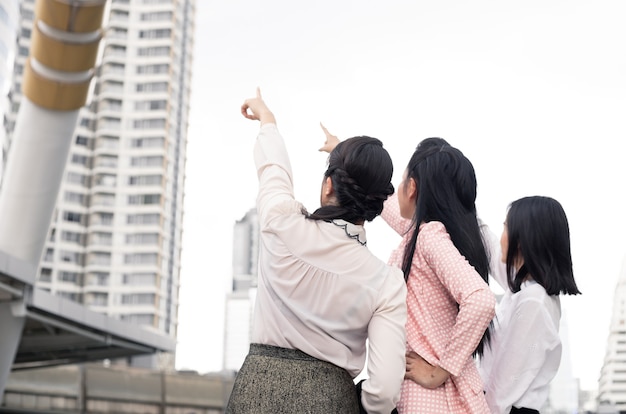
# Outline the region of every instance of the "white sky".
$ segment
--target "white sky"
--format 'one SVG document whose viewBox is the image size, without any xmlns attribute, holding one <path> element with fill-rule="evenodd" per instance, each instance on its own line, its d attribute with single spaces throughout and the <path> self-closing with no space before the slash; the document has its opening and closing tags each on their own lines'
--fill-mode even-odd
<svg viewBox="0 0 626 414">
<path fill-rule="evenodd" d="M 258 85 L 274 113 L 291 155 L 297 196 L 310 210 L 318 206 L 319 190 L 327 156 L 316 151 L 324 143 L 319 121 L 341 138 L 364 134 L 380 138 L 394 159 L 396 185 L 418 141 L 429 136 L 441 136 L 463 151 L 474 164 L 479 182 L 478 213 L 499 236 L 508 203 L 526 195 L 550 195 L 562 203 L 570 220 L 575 277 L 583 295 L 562 299 L 569 323 L 573 370 L 584 388 L 596 387 L 603 359 L 611 316 L 613 293 L 626 248 L 624 147 L 626 103 L 626 4 L 623 0 L 511 1 L 337 1 L 241 0 L 223 1 L 197 0 L 195 60 L 188 148 L 179 340 L 177 367 L 207 372 L 222 369 L 224 298 L 230 286 L 233 224 L 254 206 L 257 183 L 251 155 L 258 124 L 244 119 L 238 111 L 243 99 L 253 96 Z M 367 224 L 369 248 L 385 260 L 400 240 L 379 219 Z"/>
</svg>

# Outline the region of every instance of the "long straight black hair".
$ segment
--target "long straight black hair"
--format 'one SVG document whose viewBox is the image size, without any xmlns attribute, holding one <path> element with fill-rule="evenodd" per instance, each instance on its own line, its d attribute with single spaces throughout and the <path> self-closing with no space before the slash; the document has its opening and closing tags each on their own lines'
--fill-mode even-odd
<svg viewBox="0 0 626 414">
<path fill-rule="evenodd" d="M 508 248 L 506 260 L 506 264 L 509 286 L 513 292 L 518 292 L 525 279 L 530 276 L 545 289 L 548 295 L 559 295 L 560 293 L 572 295 L 580 294 L 574 279 L 570 242 L 570 233 L 567 217 L 560 203 L 553 198 L 540 196 L 523 197 L 511 203 L 507 214 L 506 225 L 508 236 Z M 515 265 L 520 258 L 524 262 L 517 271 Z"/>
<path fill-rule="evenodd" d="M 461 151 L 449 145 L 445 140 L 438 138 L 429 138 L 419 145 L 407 165 L 405 185 L 410 177 L 415 180 L 418 193 L 412 227 L 413 232 L 405 249 L 402 268 L 406 280 L 409 276 L 416 247 L 420 224 L 425 222 L 438 221 L 444 225 L 454 245 L 475 269 L 486 283 L 488 283 L 489 268 L 489 258 L 483 242 L 478 222 L 475 203 L 477 192 L 477 182 L 473 166 Z M 483 355 L 484 345 L 490 341 L 490 332 L 489 327 L 485 332 L 473 355 Z"/>
</svg>

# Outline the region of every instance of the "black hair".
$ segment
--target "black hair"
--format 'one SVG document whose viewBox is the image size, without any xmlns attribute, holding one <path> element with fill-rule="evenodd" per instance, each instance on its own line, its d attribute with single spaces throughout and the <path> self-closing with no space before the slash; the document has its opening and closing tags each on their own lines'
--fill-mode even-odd
<svg viewBox="0 0 626 414">
<path fill-rule="evenodd" d="M 580 294 L 574 279 L 570 243 L 570 233 L 567 217 L 560 203 L 553 198 L 540 196 L 533 196 L 519 199 L 510 204 L 505 223 L 508 235 L 508 248 L 506 260 L 508 283 L 513 292 L 517 292 L 521 289 L 521 285 L 527 277 L 531 277 L 546 290 L 548 295 L 557 295 L 561 293 L 573 295 Z M 518 259 L 523 259 L 523 263 L 519 269 L 515 271 L 515 264 Z"/>
<path fill-rule="evenodd" d="M 454 245 L 488 284 L 489 260 L 483 241 L 477 218 L 475 202 L 477 193 L 477 182 L 473 166 L 463 153 L 440 138 L 429 138 L 420 143 L 407 165 L 405 186 L 410 178 L 414 179 L 417 187 L 416 207 L 413 218 L 413 232 L 405 249 L 402 267 L 406 280 L 409 276 L 416 247 L 420 224 L 424 222 L 439 221 L 444 225 Z M 488 328 L 473 354 L 482 355 L 485 344 L 489 342 L 490 332 Z"/>
<path fill-rule="evenodd" d="M 338 205 L 327 205 L 319 208 L 311 214 L 304 212 L 306 219 L 329 221 L 333 219 L 342 219 L 352 223 L 372 220 L 382 212 L 384 201 L 395 191 L 391 181 L 393 173 L 393 166 L 391 158 L 379 139 L 366 136 L 358 136 L 340 142 L 329 155 L 328 162 L 328 168 L 324 174 L 324 178 L 330 177 Z"/>
</svg>

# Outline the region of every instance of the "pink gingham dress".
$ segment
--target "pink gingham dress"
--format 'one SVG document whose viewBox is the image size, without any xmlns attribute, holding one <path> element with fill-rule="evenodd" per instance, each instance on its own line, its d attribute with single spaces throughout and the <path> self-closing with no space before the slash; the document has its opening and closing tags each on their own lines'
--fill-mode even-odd
<svg viewBox="0 0 626 414">
<path fill-rule="evenodd" d="M 454 246 L 443 224 L 434 221 L 421 224 L 407 286 L 407 307 L 408 315 L 406 329 L 407 349 L 416 352 L 432 365 L 437 365 L 451 373 L 451 377 L 441 386 L 435 389 L 426 389 L 411 380 L 404 380 L 401 391 L 401 398 L 397 408 L 399 413 L 442 414 L 490 413 L 483 392 L 483 385 L 475 363 L 471 355 L 494 316 L 496 300 L 486 283 Z M 401 244 L 391 255 L 389 264 L 401 267 L 405 247 L 412 233 L 407 231 L 412 221 L 401 218 L 396 194 L 386 201 L 382 217 L 397 232 L 403 236 Z"/>
</svg>

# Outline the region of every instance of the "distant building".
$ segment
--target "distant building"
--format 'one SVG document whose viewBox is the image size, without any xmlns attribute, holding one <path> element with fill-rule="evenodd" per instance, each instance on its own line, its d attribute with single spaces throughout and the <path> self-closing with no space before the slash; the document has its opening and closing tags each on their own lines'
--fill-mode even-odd
<svg viewBox="0 0 626 414">
<path fill-rule="evenodd" d="M 194 28 L 195 0 L 113 0 L 108 2 L 103 24 L 106 29 L 100 46 L 102 51 L 93 82 L 93 89 L 87 104 L 81 109 L 58 198 L 38 272 L 37 286 L 56 295 L 81 303 L 98 312 L 176 337 L 178 324 L 178 304 L 187 132 L 191 83 L 191 71 Z M 36 0 L 20 0 L 21 18 L 15 63 L 10 110 L 5 123 L 7 138 L 2 150 L 11 156 L 11 139 L 21 102 L 22 75 L 28 57 L 32 34 L 36 32 Z M 138 366 L 173 369 L 173 354 L 133 358 L 129 363 Z M 3 33 L 4 6 L 12 1 L 0 0 L 0 33 Z"/>
<path fill-rule="evenodd" d="M 259 227 L 256 209 L 250 209 L 243 218 L 235 223 L 233 235 L 233 259 L 232 263 L 233 273 L 232 291 L 228 294 L 226 299 L 224 343 L 224 351 L 223 370 L 236 371 L 241 367 L 249 348 L 251 331 L 251 321 L 255 303 L 257 280 L 257 270 L 259 246 Z"/>
<path fill-rule="evenodd" d="M 619 412 L 626 412 L 626 260 L 624 260 L 615 291 L 613 303 L 613 310 L 604 362 L 601 372 L 599 384 L 598 401 L 598 411 L 601 407 L 606 413 L 608 409 L 615 409 Z"/>
<path fill-rule="evenodd" d="M 20 17 L 18 0 L 0 0 L 0 119 L 4 126 L 8 121 L 8 117 L 11 111 L 9 96 L 12 85 L 14 60 L 16 53 L 16 41 L 19 25 L 19 19 Z M 0 126 L 0 148 L 2 148 L 5 141 L 5 129 Z M 3 166 L 7 155 L 2 151 L 0 159 L 0 178 L 1 180 Z"/>
</svg>

